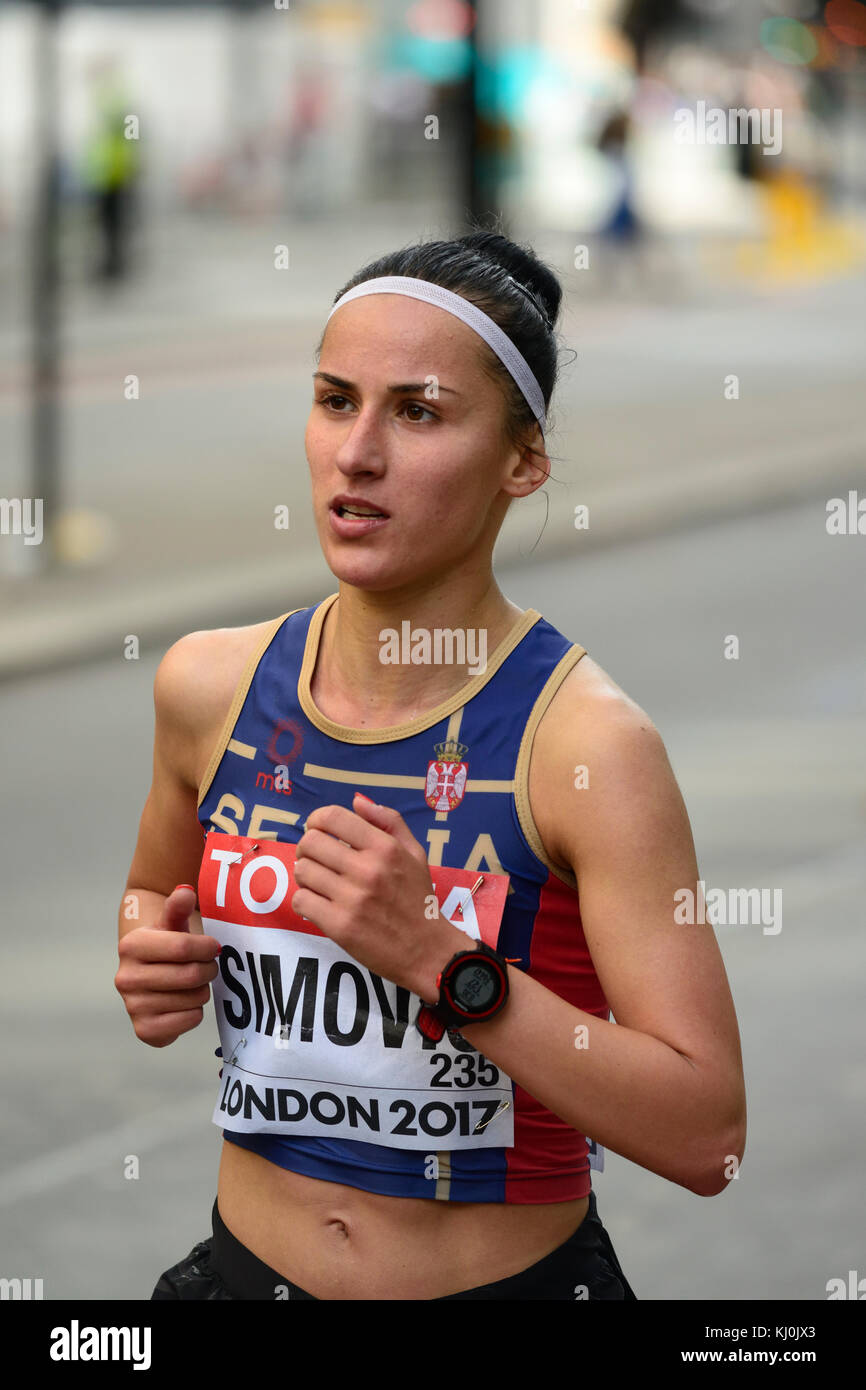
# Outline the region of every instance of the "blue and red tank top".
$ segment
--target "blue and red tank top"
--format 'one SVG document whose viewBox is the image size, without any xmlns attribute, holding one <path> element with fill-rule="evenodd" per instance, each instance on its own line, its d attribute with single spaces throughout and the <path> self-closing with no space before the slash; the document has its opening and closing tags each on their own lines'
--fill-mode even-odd
<svg viewBox="0 0 866 1390">
<path fill-rule="evenodd" d="M 435 1044 L 415 1028 L 419 997 L 366 969 L 310 922 L 292 912 L 294 854 L 309 812 L 323 804 L 350 806 L 356 789 L 396 809 L 426 852 L 439 910 L 469 935 L 484 940 L 556 995 L 603 1020 L 610 1014 L 583 932 L 575 875 L 551 862 L 533 820 L 528 793 L 529 762 L 535 731 L 554 694 L 584 651 L 529 607 L 461 689 L 424 714 L 388 728 L 358 729 L 336 723 L 317 710 L 310 693 L 323 625 L 337 594 L 269 622 L 243 673 L 199 790 L 198 814 L 206 839 L 198 892 L 204 930 L 222 942 L 212 989 L 223 1062 L 213 1119 L 228 1140 L 298 1173 L 387 1195 L 471 1202 L 550 1203 L 579 1199 L 591 1191 L 590 1169 L 603 1167 L 603 1150 L 546 1108 L 453 1029 Z"/>
</svg>

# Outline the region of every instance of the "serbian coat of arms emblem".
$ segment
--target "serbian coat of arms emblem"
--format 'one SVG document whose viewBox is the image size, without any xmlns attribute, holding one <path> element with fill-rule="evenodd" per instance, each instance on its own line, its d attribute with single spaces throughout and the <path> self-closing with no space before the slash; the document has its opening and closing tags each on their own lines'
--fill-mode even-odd
<svg viewBox="0 0 866 1390">
<path fill-rule="evenodd" d="M 447 811 L 455 809 L 463 799 L 469 769 L 463 758 L 469 747 L 452 739 L 435 745 L 437 758 L 428 763 L 425 788 L 425 800 L 430 807 L 437 811 Z"/>
</svg>

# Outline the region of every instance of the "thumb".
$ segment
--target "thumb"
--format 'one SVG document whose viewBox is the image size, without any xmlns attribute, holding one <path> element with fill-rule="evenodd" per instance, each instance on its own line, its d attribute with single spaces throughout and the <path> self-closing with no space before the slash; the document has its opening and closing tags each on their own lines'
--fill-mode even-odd
<svg viewBox="0 0 866 1390">
<path fill-rule="evenodd" d="M 177 886 L 165 900 L 162 911 L 154 925 L 158 929 L 189 932 L 189 916 L 196 908 L 196 890 L 192 885 L 182 884 Z"/>
</svg>

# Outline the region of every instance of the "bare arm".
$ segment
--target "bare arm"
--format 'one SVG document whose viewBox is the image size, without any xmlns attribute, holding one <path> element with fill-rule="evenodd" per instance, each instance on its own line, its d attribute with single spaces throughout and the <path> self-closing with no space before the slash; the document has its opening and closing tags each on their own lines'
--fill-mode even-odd
<svg viewBox="0 0 866 1390">
<path fill-rule="evenodd" d="M 200 915 L 195 909 L 197 880 L 204 838 L 196 813 L 197 777 L 203 726 L 208 730 L 207 707 L 202 702 L 211 633 L 193 633 L 173 645 L 160 663 L 154 683 L 155 725 L 152 785 L 143 810 L 136 847 L 118 913 L 118 969 L 114 981 L 132 1019 L 136 1035 L 153 1046 L 164 1046 L 202 1021 L 204 1004 L 210 996 L 209 982 L 216 977 L 218 941 L 203 934 Z"/>
<path fill-rule="evenodd" d="M 197 775 L 203 740 L 202 709 L 211 633 L 191 633 L 169 648 L 158 667 L 154 682 L 155 721 L 152 784 L 143 809 L 137 840 L 118 917 L 119 940 L 138 926 L 150 925 L 161 909 L 161 901 L 180 883 L 197 884 L 204 837 L 197 815 Z M 141 914 L 137 920 L 131 915 L 137 904 L 126 900 L 136 894 Z M 196 929 L 201 932 L 200 918 Z"/>
<path fill-rule="evenodd" d="M 746 1113 L 740 1042 L 733 1003 L 718 945 L 710 924 L 680 925 L 674 922 L 674 891 L 696 885 L 698 873 L 689 821 L 662 742 L 646 715 L 629 701 L 601 700 L 596 718 L 565 695 L 554 718 L 544 721 L 537 769 L 550 814 L 559 828 L 558 845 L 577 878 L 583 927 L 596 970 L 617 1023 L 600 1019 L 572 1006 L 520 971 L 510 970 L 511 999 L 500 1017 L 461 1030 L 470 1041 L 550 1110 L 609 1149 L 703 1196 L 721 1192 L 744 1154 Z M 575 791 L 571 771 L 578 762 L 588 764 L 590 787 Z M 579 1026 L 585 1026 L 585 1046 L 575 1046 Z"/>
</svg>

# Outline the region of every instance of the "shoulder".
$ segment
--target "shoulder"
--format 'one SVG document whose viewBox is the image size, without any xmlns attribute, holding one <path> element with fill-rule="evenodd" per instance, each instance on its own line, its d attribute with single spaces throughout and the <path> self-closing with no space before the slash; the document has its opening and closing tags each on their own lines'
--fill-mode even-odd
<svg viewBox="0 0 866 1390">
<path fill-rule="evenodd" d="M 244 626 L 192 631 L 169 646 L 160 662 L 154 678 L 154 699 L 158 739 L 169 760 L 173 761 L 191 786 L 198 786 L 204 766 L 229 711 L 235 693 L 248 665 L 263 648 L 281 619 L 268 620 Z"/>
<path fill-rule="evenodd" d="M 529 767 L 528 788 L 532 817 L 549 857 L 568 874 L 576 871 L 576 864 L 618 820 L 646 811 L 648 799 L 660 805 L 673 793 L 678 794 L 662 738 L 649 715 L 586 653 L 568 671 L 540 719 L 532 745 Z"/>
</svg>

